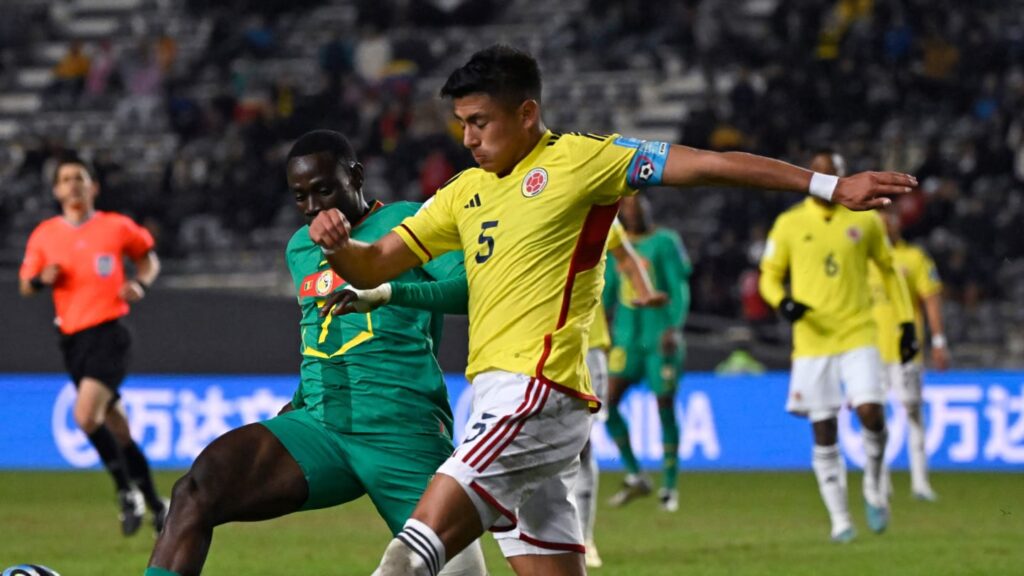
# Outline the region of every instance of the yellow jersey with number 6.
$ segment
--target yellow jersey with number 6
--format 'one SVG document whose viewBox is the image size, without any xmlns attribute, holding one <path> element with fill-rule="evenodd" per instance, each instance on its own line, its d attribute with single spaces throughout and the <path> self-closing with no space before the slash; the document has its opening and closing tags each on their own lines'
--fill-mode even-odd
<svg viewBox="0 0 1024 576">
<path fill-rule="evenodd" d="M 599 305 L 603 279 L 606 240 L 621 197 L 635 192 L 626 182 L 632 160 L 642 142 L 614 135 L 560 134 L 546 131 L 533 150 L 504 177 L 474 167 L 455 176 L 416 214 L 393 230 L 424 263 L 452 249 L 464 251 L 469 291 L 469 353 L 467 376 L 471 381 L 478 374 L 492 369 L 531 375 L 561 391 L 596 403 L 584 363 L 593 316 Z"/>
<path fill-rule="evenodd" d="M 765 300 L 776 308 L 785 295 L 784 280 L 788 275 L 791 298 L 810 307 L 793 327 L 794 357 L 831 356 L 861 347 L 876 345 L 877 331 L 871 308 L 872 298 L 868 283 L 868 262 L 873 261 L 882 273 L 887 292 L 896 305 L 894 324 L 912 321 L 912 314 L 906 284 L 893 268 L 892 252 L 880 217 L 874 212 L 854 212 L 837 205 L 825 206 L 809 198 L 778 217 L 769 235 L 761 262 L 760 290 Z"/>
</svg>

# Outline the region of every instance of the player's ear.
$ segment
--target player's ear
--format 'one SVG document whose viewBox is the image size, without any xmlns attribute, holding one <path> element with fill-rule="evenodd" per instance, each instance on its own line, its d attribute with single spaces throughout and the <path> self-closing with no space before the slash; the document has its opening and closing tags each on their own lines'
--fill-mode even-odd
<svg viewBox="0 0 1024 576">
<path fill-rule="evenodd" d="M 364 170 L 362 165 L 358 162 L 352 162 L 350 166 L 350 171 L 351 183 L 354 189 L 361 191 L 364 181 Z"/>
<path fill-rule="evenodd" d="M 520 119 L 525 128 L 531 128 L 539 123 L 539 118 L 540 110 L 539 103 L 534 99 L 527 99 L 519 108 Z"/>
</svg>

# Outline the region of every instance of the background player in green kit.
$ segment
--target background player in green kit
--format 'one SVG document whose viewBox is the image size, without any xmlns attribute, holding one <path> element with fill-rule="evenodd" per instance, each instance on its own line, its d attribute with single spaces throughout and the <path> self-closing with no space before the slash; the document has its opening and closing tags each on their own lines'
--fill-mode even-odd
<svg viewBox="0 0 1024 576">
<path fill-rule="evenodd" d="M 629 385 L 644 379 L 657 398 L 663 445 L 663 482 L 659 494 L 661 508 L 671 512 L 678 510 L 678 494 L 676 489 L 679 431 L 674 408 L 675 394 L 685 358 L 685 347 L 681 332 L 690 301 L 688 281 L 692 268 L 679 237 L 674 231 L 654 227 L 646 200 L 638 197 L 624 197 L 620 209 L 620 217 L 639 257 L 646 267 L 656 290 L 668 294 L 668 302 L 664 308 L 641 308 L 631 304 L 635 298 L 631 284 L 621 280 L 616 272 L 616 263 L 612 258 L 606 270 L 606 298 L 616 305 L 612 327 L 613 347 L 609 356 L 608 430 L 619 449 L 627 474 L 623 488 L 612 497 L 610 504 L 619 507 L 632 499 L 650 493 L 652 484 L 640 472 L 639 465 L 630 445 L 628 426 L 617 407 Z"/>
<path fill-rule="evenodd" d="M 442 314 L 401 307 L 403 303 L 416 304 L 416 297 L 431 296 L 436 309 L 465 313 L 467 300 L 462 255 L 458 252 L 407 272 L 392 283 L 391 305 L 362 314 L 333 315 L 335 304 L 342 300 L 344 281 L 332 272 L 320 248 L 311 242 L 305 225 L 294 234 L 285 252 L 301 310 L 301 380 L 293 398 L 277 417 L 265 422 L 243 426 L 218 438 L 200 454 L 189 471 L 175 484 L 169 516 L 151 557 L 146 576 L 199 575 L 212 540 L 213 527 L 227 522 L 265 520 L 298 511 L 335 506 L 368 495 L 394 535 L 402 529 L 433 474 L 452 452 L 452 416 L 443 377 L 434 354 L 440 335 Z M 362 194 L 362 171 L 346 138 L 334 131 L 314 131 L 299 138 L 288 155 L 288 186 L 308 223 L 322 210 L 337 208 L 353 222 L 352 236 L 372 242 L 419 209 L 418 203 L 368 204 Z M 443 574 L 485 575 L 481 550 L 476 543 L 449 562 Z"/>
</svg>

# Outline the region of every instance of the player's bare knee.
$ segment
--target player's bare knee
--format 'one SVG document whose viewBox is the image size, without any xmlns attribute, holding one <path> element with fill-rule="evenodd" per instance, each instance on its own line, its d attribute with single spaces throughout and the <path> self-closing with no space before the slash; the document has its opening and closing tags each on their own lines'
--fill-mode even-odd
<svg viewBox="0 0 1024 576">
<path fill-rule="evenodd" d="M 821 446 L 831 446 L 836 444 L 838 440 L 838 424 L 836 418 L 829 418 L 829 419 L 813 422 L 812 426 L 815 444 Z"/>
<path fill-rule="evenodd" d="M 884 408 L 879 404 L 870 403 L 857 406 L 856 411 L 859 419 L 863 427 L 874 432 L 881 431 L 885 426 L 885 421 Z"/>
<path fill-rule="evenodd" d="M 73 416 L 75 421 L 78 426 L 85 434 L 89 435 L 93 433 L 104 424 L 104 419 L 102 415 L 96 413 L 87 406 L 80 406 L 76 405 L 74 409 Z"/>
<path fill-rule="evenodd" d="M 171 506 L 176 521 L 183 524 L 196 524 L 204 526 L 211 526 L 215 524 L 214 515 L 214 508 L 216 504 L 216 497 L 195 473 L 191 470 L 176 482 L 172 490 Z"/>
</svg>

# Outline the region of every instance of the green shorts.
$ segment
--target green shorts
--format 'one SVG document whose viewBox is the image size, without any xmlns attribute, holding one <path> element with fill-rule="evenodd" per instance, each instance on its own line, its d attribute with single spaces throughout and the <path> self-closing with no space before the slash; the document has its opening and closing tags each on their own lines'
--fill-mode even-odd
<svg viewBox="0 0 1024 576">
<path fill-rule="evenodd" d="M 311 510 L 335 506 L 368 495 L 393 534 L 398 534 L 411 514 L 435 472 L 453 451 L 452 440 L 440 435 L 414 434 L 343 434 L 331 431 L 304 409 L 296 409 L 261 423 L 276 436 L 301 467 L 308 484 L 308 498 L 301 510 Z"/>
<path fill-rule="evenodd" d="M 677 347 L 676 353 L 669 355 L 662 354 L 660 349 L 641 346 L 642 345 L 622 346 L 615 345 L 609 353 L 609 376 L 625 380 L 631 384 L 646 379 L 647 386 L 657 396 L 676 393 L 685 361 L 685 345 Z"/>
</svg>

